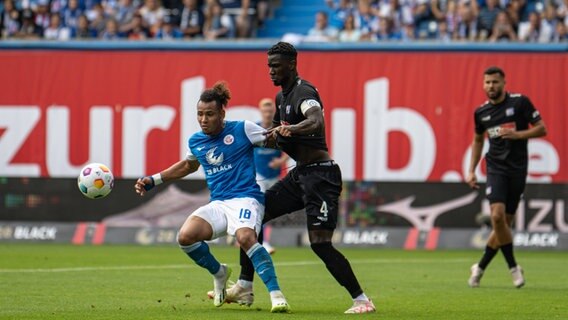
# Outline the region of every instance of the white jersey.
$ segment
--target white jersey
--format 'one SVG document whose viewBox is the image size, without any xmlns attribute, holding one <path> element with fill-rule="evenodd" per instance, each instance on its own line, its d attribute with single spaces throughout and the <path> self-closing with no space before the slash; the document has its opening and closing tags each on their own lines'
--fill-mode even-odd
<svg viewBox="0 0 568 320">
<path fill-rule="evenodd" d="M 256 175 L 253 152 L 254 147 L 262 144 L 266 140 L 265 129 L 250 121 L 225 121 L 225 125 L 221 133 L 214 136 L 207 135 L 202 132 L 195 133 L 189 138 L 187 160 L 198 160 L 204 170 L 208 186 L 211 193 L 211 201 L 218 200 L 227 200 L 237 198 L 255 198 L 260 204 L 264 204 L 264 196 L 256 182 Z"/>
</svg>

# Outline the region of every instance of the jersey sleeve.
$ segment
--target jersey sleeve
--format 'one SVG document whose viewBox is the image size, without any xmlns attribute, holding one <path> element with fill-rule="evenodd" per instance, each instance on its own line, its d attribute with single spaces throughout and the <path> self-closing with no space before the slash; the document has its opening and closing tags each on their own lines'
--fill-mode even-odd
<svg viewBox="0 0 568 320">
<path fill-rule="evenodd" d="M 254 145 L 261 146 L 266 139 L 266 135 L 265 134 L 266 130 L 260 126 L 250 121 L 246 120 L 245 119 L 244 126 L 244 130 L 246 135 L 250 142 Z"/>
<path fill-rule="evenodd" d="M 523 97 L 523 104 L 522 102 L 523 110 L 523 114 L 526 119 L 532 124 L 534 124 L 542 119 L 539 112 L 534 106 L 529 98 L 525 96 L 521 96 Z"/>
<path fill-rule="evenodd" d="M 305 101 L 312 101 L 311 104 L 316 104 L 320 106 L 321 109 L 321 104 L 320 100 L 319 95 L 315 89 L 314 87 L 307 85 L 302 85 L 298 87 L 298 88 L 296 105 L 294 106 L 297 113 L 299 113 L 304 114 L 301 110 L 301 104 Z"/>
<path fill-rule="evenodd" d="M 479 112 L 476 110 L 474 113 L 474 119 L 475 129 L 475 133 L 479 135 L 483 134 L 485 131 L 485 129 L 481 123 L 480 119 L 479 118 Z"/>
<path fill-rule="evenodd" d="M 197 158 L 193 153 L 191 149 L 191 139 L 189 139 L 187 144 L 187 148 L 185 160 L 191 161 L 196 160 L 197 160 Z"/>
</svg>

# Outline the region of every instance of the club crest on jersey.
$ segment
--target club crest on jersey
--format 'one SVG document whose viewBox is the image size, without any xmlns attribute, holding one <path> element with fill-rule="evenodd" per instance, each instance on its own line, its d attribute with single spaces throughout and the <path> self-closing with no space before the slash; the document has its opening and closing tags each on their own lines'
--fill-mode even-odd
<svg viewBox="0 0 568 320">
<path fill-rule="evenodd" d="M 206 158 L 207 162 L 211 165 L 217 166 L 221 165 L 224 159 L 224 157 L 223 153 L 219 154 L 220 155 L 215 156 L 215 152 L 217 148 L 217 147 L 214 148 L 209 150 L 206 154 Z"/>
<path fill-rule="evenodd" d="M 230 134 L 226 136 L 225 136 L 223 140 L 224 144 L 227 145 L 231 145 L 234 141 L 234 136 Z"/>
<path fill-rule="evenodd" d="M 514 108 L 510 107 L 512 108 L 507 108 L 506 111 L 506 116 L 510 116 L 514 115 Z"/>
<path fill-rule="evenodd" d="M 286 114 L 290 114 L 291 106 L 292 105 L 287 105 L 286 108 Z"/>
</svg>

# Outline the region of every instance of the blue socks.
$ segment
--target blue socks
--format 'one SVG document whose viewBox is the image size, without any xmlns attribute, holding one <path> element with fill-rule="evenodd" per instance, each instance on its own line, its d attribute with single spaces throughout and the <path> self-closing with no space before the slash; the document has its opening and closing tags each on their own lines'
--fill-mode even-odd
<svg viewBox="0 0 568 320">
<path fill-rule="evenodd" d="M 275 291 L 280 289 L 277 279 L 273 262 L 269 254 L 264 247 L 260 244 L 256 242 L 246 253 L 252 262 L 255 270 L 266 286 L 269 292 Z"/>
<path fill-rule="evenodd" d="M 180 245 L 180 247 L 190 258 L 196 262 L 196 264 L 206 269 L 214 276 L 220 269 L 220 264 L 211 253 L 207 244 L 203 241 L 187 246 Z M 272 261 L 269 262 L 272 263 Z"/>
</svg>

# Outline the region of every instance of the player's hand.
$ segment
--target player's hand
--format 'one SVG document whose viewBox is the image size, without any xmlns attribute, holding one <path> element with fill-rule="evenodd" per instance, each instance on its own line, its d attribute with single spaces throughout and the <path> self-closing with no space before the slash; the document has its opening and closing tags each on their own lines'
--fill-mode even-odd
<svg viewBox="0 0 568 320">
<path fill-rule="evenodd" d="M 283 165 L 284 161 L 280 158 L 275 158 L 269 162 L 268 166 L 272 169 L 277 169 L 281 167 Z"/>
<path fill-rule="evenodd" d="M 501 128 L 499 132 L 500 137 L 503 139 L 507 139 L 514 140 L 519 139 L 519 137 L 518 133 L 515 129 L 509 128 Z"/>
<path fill-rule="evenodd" d="M 151 176 L 147 176 L 145 177 L 139 178 L 136 182 L 134 186 L 135 190 L 140 196 L 144 196 L 146 192 L 147 191 L 151 190 L 155 185 L 154 180 Z"/>
<path fill-rule="evenodd" d="M 474 172 L 470 172 L 466 178 L 466 183 L 473 189 L 479 189 L 479 185 L 477 184 L 477 180 L 476 176 Z"/>
<path fill-rule="evenodd" d="M 290 126 L 286 125 L 282 125 L 276 128 L 275 128 L 277 132 L 281 135 L 285 137 L 291 137 L 292 135 L 292 133 L 290 129 Z"/>
</svg>

